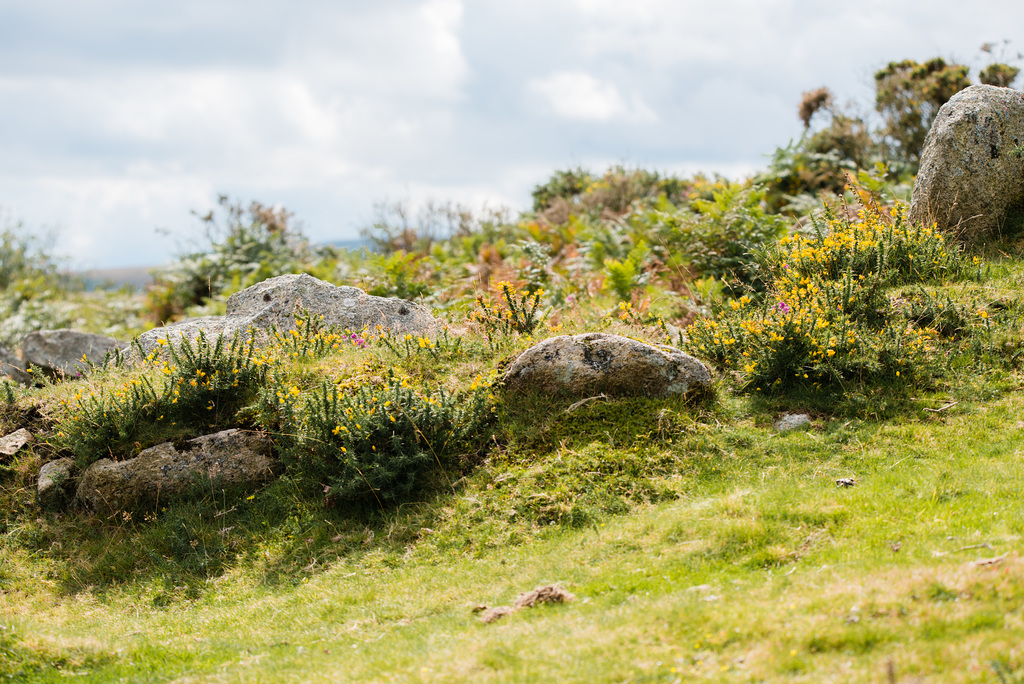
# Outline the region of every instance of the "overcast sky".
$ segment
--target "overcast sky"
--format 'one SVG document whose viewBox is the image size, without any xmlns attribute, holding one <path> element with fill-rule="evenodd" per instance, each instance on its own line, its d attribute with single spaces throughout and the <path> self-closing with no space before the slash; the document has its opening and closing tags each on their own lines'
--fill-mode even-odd
<svg viewBox="0 0 1024 684">
<path fill-rule="evenodd" d="M 441 200 L 528 208 L 531 188 L 559 168 L 581 165 L 599 170 L 616 163 L 684 174 L 702 170 L 740 177 L 763 165 L 774 148 L 801 134 L 796 109 L 801 92 L 826 84 L 842 99 L 871 105 L 873 72 L 891 60 L 941 56 L 977 67 L 988 62 L 979 45 L 1008 39 L 1007 58 L 1024 49 L 1024 2 L 763 0 L 418 0 L 293 0 L 289 2 L 193 0 L 157 3 L 122 0 L 0 0 L 0 222 L 20 221 L 33 232 L 55 231 L 58 247 L 79 267 L 154 265 L 172 258 L 179 237 L 197 232 L 189 209 L 211 209 L 218 194 L 290 208 L 315 242 L 355 238 L 380 200 Z"/>
</svg>

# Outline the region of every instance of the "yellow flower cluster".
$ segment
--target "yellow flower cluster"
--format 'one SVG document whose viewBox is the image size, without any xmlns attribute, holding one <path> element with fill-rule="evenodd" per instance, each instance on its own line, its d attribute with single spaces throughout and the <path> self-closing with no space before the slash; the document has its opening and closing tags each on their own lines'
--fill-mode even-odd
<svg viewBox="0 0 1024 684">
<path fill-rule="evenodd" d="M 881 374 L 905 379 L 908 371 L 934 354 L 936 330 L 917 325 L 891 310 L 883 289 L 887 285 L 917 281 L 956 269 L 960 253 L 946 248 L 943 238 L 933 228 L 907 225 L 904 219 L 905 207 L 898 206 L 885 215 L 875 207 L 862 210 L 855 222 L 828 215 L 825 232 L 819 231 L 817 236 L 796 235 L 782 239 L 777 249 L 775 276 L 764 301 L 756 303 L 748 295 L 732 301 L 716 318 L 697 321 L 687 332 L 687 343 L 693 351 L 741 374 L 750 386 L 787 384 L 795 380 L 817 383 Z"/>
</svg>

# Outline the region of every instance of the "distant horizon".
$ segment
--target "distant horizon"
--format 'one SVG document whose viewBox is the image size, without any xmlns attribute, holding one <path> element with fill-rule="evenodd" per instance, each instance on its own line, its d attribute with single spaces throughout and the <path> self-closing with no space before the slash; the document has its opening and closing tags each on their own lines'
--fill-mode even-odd
<svg viewBox="0 0 1024 684">
<path fill-rule="evenodd" d="M 55 232 L 56 243 L 79 271 L 165 262 L 201 228 L 190 212 L 215 208 L 218 195 L 288 207 L 314 242 L 354 239 L 373 220 L 375 203 L 402 201 L 418 207 L 429 201 L 527 210 L 532 189 L 557 170 L 582 166 L 598 173 L 618 163 L 682 176 L 702 172 L 740 178 L 766 166 L 774 150 L 799 137 L 803 129 L 796 113 L 801 93 L 822 86 L 871 114 L 874 72 L 890 61 L 942 57 L 978 68 L 996 59 L 1021 66 L 1020 45 L 1007 40 L 1007 27 L 1024 24 L 1024 4 L 983 0 L 967 12 L 951 0 L 843 4 L 790 0 L 730 0 L 713 4 L 688 1 L 527 0 L 517 3 L 453 0 L 382 0 L 371 5 L 304 0 L 289 4 L 227 0 L 214 6 L 192 0 L 161 6 L 113 0 L 98 9 L 66 0 L 0 4 L 0 225 L 21 222 L 32 233 Z"/>
</svg>

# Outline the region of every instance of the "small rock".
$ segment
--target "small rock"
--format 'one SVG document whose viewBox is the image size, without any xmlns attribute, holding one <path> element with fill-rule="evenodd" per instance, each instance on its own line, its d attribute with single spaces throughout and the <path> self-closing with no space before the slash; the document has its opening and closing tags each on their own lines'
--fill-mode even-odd
<svg viewBox="0 0 1024 684">
<path fill-rule="evenodd" d="M 565 603 L 573 601 L 577 597 L 563 588 L 562 585 L 556 583 L 551 585 L 543 586 L 521 595 L 517 598 L 513 605 L 514 609 L 530 608 L 543 603 Z"/>
<path fill-rule="evenodd" d="M 685 394 L 693 390 L 708 390 L 711 386 L 711 374 L 700 361 L 671 347 L 652 345 L 617 335 L 602 333 L 589 333 L 573 336 L 563 335 L 547 339 L 521 353 L 512 363 L 503 377 L 504 384 L 510 390 L 558 395 L 585 396 L 603 393 L 612 396 L 646 396 L 658 398 Z"/>
<path fill-rule="evenodd" d="M 811 417 L 807 414 L 801 413 L 799 414 L 784 414 L 775 424 L 775 428 L 780 432 L 784 432 L 811 425 Z"/>
<path fill-rule="evenodd" d="M 226 316 L 197 319 L 147 331 L 137 338 L 144 354 L 152 352 L 162 338 L 171 344 L 182 336 L 193 341 L 202 329 L 210 339 L 217 335 L 245 334 L 252 328 L 260 341 L 267 338 L 272 327 L 281 332 L 295 329 L 295 313 L 305 310 L 314 316 L 323 316 L 323 327 L 335 326 L 357 332 L 365 328 L 375 329 L 378 325 L 389 331 L 426 335 L 434 334 L 440 325 L 427 308 L 405 300 L 372 296 L 357 288 L 334 285 L 305 274 L 290 274 L 269 279 L 231 295 L 226 302 Z"/>
<path fill-rule="evenodd" d="M 114 513 L 133 510 L 188 493 L 202 478 L 207 478 L 219 486 L 260 483 L 271 476 L 274 464 L 269 455 L 271 444 L 269 439 L 261 434 L 235 429 L 231 429 L 184 442 L 180 451 L 170 442 L 157 445 L 141 452 L 134 458 L 119 462 L 104 458 L 89 466 L 84 473 L 77 489 L 76 499 L 100 513 Z"/>
<path fill-rule="evenodd" d="M 1024 92 L 987 85 L 975 85 L 960 91 L 941 107 L 926 138 L 919 170 L 914 187 L 909 215 L 910 221 L 928 224 L 937 223 L 939 231 L 959 233 L 972 240 L 997 233 L 1008 213 L 1024 211 Z"/>
<path fill-rule="evenodd" d="M 41 367 L 48 372 L 70 376 L 79 376 L 88 371 L 89 367 L 86 361 L 96 364 L 103 363 L 107 353 L 123 348 L 124 344 L 110 337 L 67 329 L 31 332 L 22 339 L 22 352 L 27 362 Z"/>
<path fill-rule="evenodd" d="M 25 363 L 16 353 L 4 346 L 0 344 L 0 376 L 5 376 L 17 382 L 24 384 L 33 384 L 32 376 L 26 372 L 27 367 Z"/>
<path fill-rule="evenodd" d="M 531 608 L 542 603 L 567 603 L 575 600 L 576 596 L 564 589 L 560 583 L 546 585 L 520 595 L 511 606 L 501 606 L 490 608 L 484 605 L 480 605 L 474 608 L 473 612 L 481 612 L 481 620 L 486 623 L 491 623 L 524 608 Z"/>
<path fill-rule="evenodd" d="M 29 430 L 22 428 L 1 438 L 0 439 L 0 454 L 9 457 L 14 455 L 32 440 L 32 435 Z"/>
<path fill-rule="evenodd" d="M 37 502 L 45 509 L 56 509 L 63 508 L 72 498 L 74 494 L 74 481 L 73 476 L 75 468 L 75 462 L 68 457 L 45 463 L 40 470 L 37 482 Z"/>
</svg>

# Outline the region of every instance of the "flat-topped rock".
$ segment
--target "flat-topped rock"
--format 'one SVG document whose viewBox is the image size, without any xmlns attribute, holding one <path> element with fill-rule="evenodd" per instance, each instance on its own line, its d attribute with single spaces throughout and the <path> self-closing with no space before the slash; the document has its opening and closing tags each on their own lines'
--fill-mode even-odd
<svg viewBox="0 0 1024 684">
<path fill-rule="evenodd" d="M 113 338 L 97 334 L 67 329 L 38 331 L 30 333 L 23 338 L 21 348 L 25 362 L 39 366 L 49 372 L 73 377 L 81 375 L 89 370 L 89 363 L 101 364 L 108 353 L 123 348 L 125 344 Z"/>
<path fill-rule="evenodd" d="M 191 320 L 152 330 L 139 336 L 138 340 L 145 354 L 155 349 L 161 339 L 172 342 L 181 336 L 194 340 L 202 329 L 208 337 L 223 334 L 246 333 L 250 329 L 255 330 L 258 337 L 264 338 L 273 327 L 282 332 L 294 329 L 296 313 L 306 310 L 314 316 L 322 316 L 324 327 L 335 326 L 356 332 L 366 328 L 374 329 L 378 326 L 396 333 L 432 334 L 440 325 L 426 307 L 402 299 L 371 296 L 356 287 L 336 286 L 305 274 L 292 274 L 272 278 L 236 293 L 227 299 L 225 316 Z"/>
<path fill-rule="evenodd" d="M 32 441 L 33 437 L 29 430 L 22 428 L 0 438 L 0 456 L 13 456 L 27 444 Z"/>
<path fill-rule="evenodd" d="M 135 458 L 116 462 L 110 459 L 97 460 L 84 471 L 75 496 L 79 502 L 100 513 L 108 514 L 133 510 L 184 495 L 205 478 L 218 487 L 260 483 L 272 475 L 274 463 L 270 456 L 271 440 L 264 435 L 235 428 L 190 440 L 177 446 L 169 441 L 142 451 Z"/>
<path fill-rule="evenodd" d="M 562 335 L 545 340 L 521 353 L 512 363 L 503 377 L 504 386 L 511 391 L 534 392 L 557 395 L 590 396 L 602 393 L 612 396 L 646 396 L 660 398 L 711 389 L 711 375 L 707 368 L 698 360 L 676 349 L 665 346 L 656 346 L 621 336 L 603 333 L 589 333 L 573 336 Z"/>
</svg>

